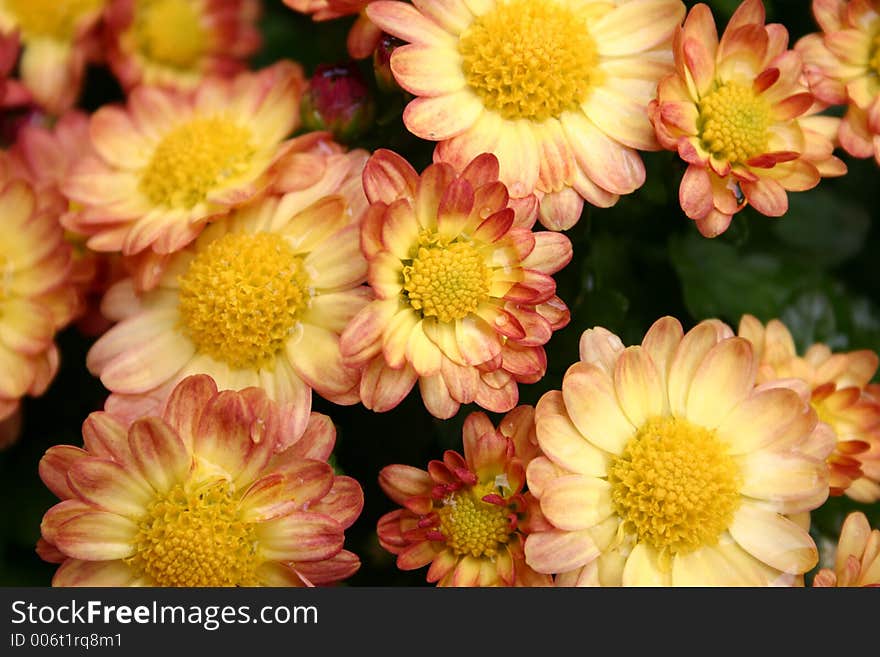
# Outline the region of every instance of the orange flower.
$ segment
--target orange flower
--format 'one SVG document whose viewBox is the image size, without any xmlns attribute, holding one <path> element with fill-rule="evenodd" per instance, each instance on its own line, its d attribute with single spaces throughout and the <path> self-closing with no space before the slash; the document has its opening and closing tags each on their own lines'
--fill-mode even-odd
<svg viewBox="0 0 880 657">
<path fill-rule="evenodd" d="M 78 101 L 86 65 L 91 60 L 97 59 L 97 25 L 107 0 L 0 0 L 0 33 L 19 32 L 22 48 L 19 71 L 22 82 L 34 100 L 51 114 L 59 115 L 72 107 Z"/>
<path fill-rule="evenodd" d="M 284 141 L 298 124 L 298 103 L 305 83 L 300 66 L 284 60 L 258 72 L 247 72 L 230 79 L 207 78 L 190 94 L 141 85 L 131 92 L 126 108 L 105 105 L 91 117 L 90 133 L 97 156 L 87 156 L 77 163 L 61 190 L 84 209 L 68 218 L 66 227 L 89 236 L 88 246 L 96 251 L 115 252 L 132 255 L 151 250 L 159 254 L 170 254 L 189 244 L 208 223 L 226 215 L 267 188 L 275 178 L 277 164 L 289 143 Z"/>
<path fill-rule="evenodd" d="M 880 5 L 868 0 L 813 0 L 812 6 L 813 14 L 822 31 L 804 36 L 794 45 L 805 61 L 804 70 L 813 92 L 818 99 L 830 105 L 847 105 L 847 110 L 837 135 L 842 148 L 853 157 L 864 158 L 873 156 L 880 165 L 880 85 L 877 80 L 880 73 Z"/>
<path fill-rule="evenodd" d="M 880 530 L 872 530 L 864 513 L 856 511 L 848 514 L 841 529 L 833 568 L 826 567 L 819 570 L 814 577 L 812 585 L 816 587 L 880 587 Z"/>
<path fill-rule="evenodd" d="M 111 391 L 105 409 L 128 421 L 157 411 L 177 382 L 191 374 L 209 374 L 222 389 L 261 388 L 286 411 L 292 439 L 303 431 L 309 416 L 313 391 L 338 404 L 358 403 L 359 371 L 342 364 L 338 338 L 349 320 L 370 301 L 369 292 L 363 284 L 368 270 L 359 245 L 361 211 L 366 205 L 359 177 L 368 153 L 364 151 L 345 152 L 322 133 L 310 133 L 292 141 L 289 155 L 276 183 L 289 190 L 284 195 L 270 194 L 241 207 L 227 217 L 210 225 L 191 245 L 169 257 L 155 287 L 138 296 L 133 278 L 116 283 L 104 297 L 103 311 L 118 323 L 98 340 L 87 353 L 86 366 Z"/>
<path fill-rule="evenodd" d="M 260 47 L 261 37 L 256 24 L 262 8 L 257 0 L 111 0 L 106 13 L 108 64 L 126 91 L 140 84 L 192 89 L 208 74 L 230 75 L 245 70 L 248 59 Z"/>
<path fill-rule="evenodd" d="M 681 0 L 630 0 L 626 2 L 546 0 L 487 0 L 483 3 L 460 0 L 417 0 L 414 6 L 400 2 L 378 1 L 367 5 L 367 16 L 386 32 L 410 44 L 395 49 L 391 57 L 391 69 L 399 85 L 416 96 L 402 114 L 407 128 L 418 137 L 437 142 L 433 160 L 449 163 L 459 170 L 483 152 L 496 153 L 500 163 L 500 179 L 520 205 L 535 213 L 537 200 L 542 224 L 551 229 L 568 229 L 580 219 L 584 200 L 598 207 L 609 207 L 644 184 L 645 168 L 638 151 L 659 149 L 646 111 L 659 79 L 671 70 L 671 37 L 686 12 Z"/>
<path fill-rule="evenodd" d="M 306 432 L 290 445 L 277 406 L 259 389 L 219 392 L 209 376 L 194 376 L 182 381 L 173 392 L 162 416 L 141 417 L 127 429 L 107 412 L 90 413 L 83 426 L 84 448 L 67 445 L 52 446 L 40 461 L 39 473 L 46 486 L 62 500 L 44 514 L 37 551 L 45 560 L 61 564 L 52 579 L 53 586 L 295 586 L 328 584 L 349 577 L 360 567 L 357 556 L 343 549 L 345 531 L 361 513 L 364 498 L 359 484 L 349 477 L 336 476 L 326 460 L 334 446 L 335 430 L 328 416 L 311 414 Z"/>
<path fill-rule="evenodd" d="M 41 396 L 56 375 L 59 364 L 59 353 L 54 340 L 56 333 L 70 322 L 77 305 L 76 295 L 70 280 L 71 264 L 71 247 L 64 239 L 57 217 L 58 205 L 39 206 L 35 189 L 24 181 L 7 179 L 0 174 L 0 227 L 3 237 L 0 241 L 0 421 L 10 416 L 18 409 L 22 396 Z"/>
<path fill-rule="evenodd" d="M 874 502 L 880 499 L 880 398 L 871 395 L 868 384 L 878 369 L 878 355 L 868 349 L 834 354 L 829 347 L 820 343 L 811 345 L 801 358 L 798 354 L 791 333 L 781 321 L 773 319 L 765 327 L 752 315 L 744 315 L 740 322 L 738 334 L 751 342 L 759 359 L 758 382 L 769 383 L 779 379 L 798 379 L 806 383 L 813 407 L 821 420 L 828 424 L 836 434 L 836 448 L 829 457 L 831 495 L 846 495 L 860 502 Z"/>
<path fill-rule="evenodd" d="M 56 212 L 62 225 L 65 221 L 64 217 L 71 212 L 67 199 L 62 197 L 60 188 L 76 162 L 83 157 L 95 155 L 89 135 L 89 117 L 78 110 L 70 110 L 60 117 L 51 128 L 35 124 L 27 124 L 22 127 L 10 152 L 12 167 L 16 174 L 34 186 L 41 204 L 50 202 L 59 204 Z M 95 336 L 104 332 L 112 322 L 100 313 L 100 299 L 111 284 L 123 277 L 126 271 L 118 254 L 95 253 L 85 245 L 85 236 L 67 230 L 64 238 L 73 245 L 73 265 L 70 277 L 79 297 L 78 306 L 74 319 L 78 328 L 86 335 Z"/>
<path fill-rule="evenodd" d="M 397 556 L 397 566 L 403 570 L 413 570 L 430 564 L 426 581 L 442 586 L 550 586 L 551 578 L 534 573 L 525 563 L 521 544 L 529 531 L 530 513 L 534 512 L 531 496 L 524 490 L 526 465 L 539 453 L 535 437 L 533 407 L 521 405 L 506 415 L 496 431 L 486 413 L 476 412 L 468 415 L 463 428 L 464 456 L 452 450 L 446 451 L 442 460 L 430 461 L 427 471 L 404 465 L 389 465 L 380 471 L 379 484 L 392 500 L 404 508 L 387 513 L 378 522 L 379 544 Z"/>
<path fill-rule="evenodd" d="M 809 514 L 829 497 L 826 458 L 835 444 L 831 430 L 821 424 L 805 397 L 783 384 L 756 386 L 757 361 L 750 344 L 718 320 L 705 320 L 686 333 L 676 319 L 666 316 L 655 322 L 639 345 L 625 348 L 619 338 L 600 326 L 582 333 L 579 360 L 566 371 L 561 389 L 543 394 L 536 408 L 536 436 L 544 455 L 533 459 L 527 469 L 527 482 L 550 528 L 530 533 L 525 542 L 526 563 L 538 572 L 556 575 L 556 586 L 739 586 L 798 585 L 819 560 L 816 545 L 808 532 Z"/>
<path fill-rule="evenodd" d="M 780 24 L 765 25 L 765 10 L 760 0 L 745 0 L 733 14 L 719 42 L 712 12 L 705 3 L 694 6 L 674 38 L 675 72 L 662 80 L 649 110 L 661 146 L 676 152 L 688 164 L 679 188 L 680 206 L 704 236 L 713 237 L 725 232 L 735 214 L 748 204 L 762 214 L 775 217 L 787 213 L 788 206 L 787 192 L 807 190 L 817 185 L 823 176 L 840 176 L 847 171 L 842 161 L 832 155 L 834 144 L 830 138 L 835 119 L 816 115 L 815 99 L 803 81 L 801 56 L 788 48 L 788 31 Z"/>
<path fill-rule="evenodd" d="M 367 16 L 365 9 L 374 0 L 283 0 L 287 6 L 303 14 L 312 15 L 314 21 L 327 21 L 345 16 L 358 15 L 347 36 L 347 49 L 350 56 L 355 59 L 363 59 L 371 56 L 378 44 L 382 34 L 381 30 Z"/>
<path fill-rule="evenodd" d="M 371 205 L 362 222 L 361 245 L 369 265 L 368 281 L 377 298 L 358 313 L 342 334 L 340 346 L 345 362 L 365 369 L 359 390 L 365 407 L 381 412 L 398 406 L 417 381 L 427 410 L 440 419 L 453 416 L 462 404 L 474 402 L 489 410 L 506 413 L 518 402 L 518 382 L 536 383 L 546 371 L 544 346 L 554 331 L 568 323 L 569 313 L 564 303 L 555 295 L 555 282 L 551 275 L 570 261 L 573 252 L 567 236 L 515 226 L 505 186 L 498 179 L 498 160 L 489 153 L 476 158 L 458 175 L 448 163 L 431 164 L 420 177 L 402 157 L 381 148 L 369 159 L 363 174 L 364 189 Z"/>
</svg>

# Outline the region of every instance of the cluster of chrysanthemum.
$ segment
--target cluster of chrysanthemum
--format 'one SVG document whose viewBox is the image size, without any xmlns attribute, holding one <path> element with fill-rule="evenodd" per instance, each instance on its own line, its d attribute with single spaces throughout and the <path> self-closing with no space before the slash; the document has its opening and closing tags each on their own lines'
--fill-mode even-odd
<svg viewBox="0 0 880 657">
<path fill-rule="evenodd" d="M 300 63 L 284 59 L 255 71 L 245 61 L 259 47 L 257 0 L 0 0 L 0 108 L 20 108 L 9 146 L 0 159 L 0 294 L 0 421 L 14 419 L 24 397 L 42 395 L 58 370 L 57 333 L 72 322 L 94 339 L 85 364 L 109 391 L 105 406 L 83 424 L 84 447 L 53 446 L 39 466 L 45 483 L 62 500 L 44 516 L 39 554 L 60 564 L 55 584 L 256 585 L 331 583 L 351 576 L 360 563 L 342 544 L 363 503 L 360 486 L 328 466 L 334 435 L 332 420 L 312 412 L 312 396 L 382 412 L 394 410 L 416 387 L 428 413 L 445 420 L 468 404 L 506 415 L 497 430 L 480 410 L 465 422 L 463 455 L 451 450 L 426 470 L 394 464 L 379 475 L 384 490 L 403 507 L 379 521 L 378 539 L 408 570 L 430 564 L 428 580 L 451 585 L 691 584 L 797 584 L 818 559 L 805 523 L 830 494 L 871 502 L 880 498 L 880 395 L 869 384 L 878 366 L 874 353 L 833 354 L 819 345 L 800 358 L 784 328 L 744 317 L 740 338 L 715 320 L 687 332 L 670 317 L 656 323 L 641 346 L 627 349 L 604 328 L 587 331 L 561 391 L 548 392 L 535 409 L 519 405 L 519 385 L 540 382 L 547 368 L 546 344 L 571 318 L 552 277 L 574 257 L 566 235 L 588 204 L 607 208 L 645 183 L 641 150 L 676 150 L 687 165 L 680 187 L 682 208 L 705 236 L 719 235 L 746 204 L 767 215 L 785 214 L 788 192 L 805 190 L 847 169 L 833 154 L 838 120 L 822 114 L 824 97 L 781 24 L 766 25 L 761 0 L 744 0 L 719 38 L 707 5 L 686 12 L 681 0 L 549 0 L 287 1 L 319 20 L 359 13 L 347 46 L 354 58 L 374 53 L 382 33 L 401 40 L 389 59 L 395 82 L 413 96 L 402 116 L 413 135 L 436 143 L 432 164 L 419 171 L 394 151 L 351 149 L 301 123 L 303 99 L 312 89 Z M 87 115 L 77 107 L 87 66 L 107 66 L 125 96 Z"/>
<path fill-rule="evenodd" d="M 822 344 L 813 345 L 803 357 L 797 355 L 789 332 L 777 319 L 764 326 L 752 316 L 744 316 L 738 334 L 718 320 L 704 320 L 685 333 L 679 321 L 667 316 L 655 322 L 639 345 L 625 347 L 617 336 L 599 326 L 582 333 L 579 360 L 566 371 L 561 390 L 545 392 L 534 410 L 524 405 L 507 414 L 496 431 L 482 414 L 470 415 L 464 427 L 464 455 L 449 451 L 425 471 L 405 465 L 389 465 L 379 476 L 383 489 L 401 508 L 384 515 L 377 528 L 382 546 L 397 555 L 398 568 L 413 569 L 430 564 L 427 581 L 450 586 L 798 586 L 819 562 L 819 550 L 809 532 L 811 514 L 831 497 L 846 494 L 863 503 L 880 500 L 880 398 L 867 382 L 877 372 L 877 354 L 865 351 L 834 354 Z M 836 557 L 816 576 L 815 585 L 880 585 L 880 531 L 871 532 L 864 514 L 853 513 L 845 523 Z"/>
</svg>

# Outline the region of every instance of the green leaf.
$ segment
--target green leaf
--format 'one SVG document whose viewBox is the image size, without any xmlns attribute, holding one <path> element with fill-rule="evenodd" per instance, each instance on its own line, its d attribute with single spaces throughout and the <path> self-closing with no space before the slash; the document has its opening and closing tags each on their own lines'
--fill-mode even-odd
<svg viewBox="0 0 880 657">
<path fill-rule="evenodd" d="M 680 279 L 686 307 L 696 319 L 717 318 L 736 324 L 743 314 L 750 313 L 765 321 L 778 316 L 794 296 L 816 279 L 816 275 L 807 267 L 776 253 L 750 252 L 718 240 L 706 239 L 693 232 L 685 236 L 675 235 L 670 238 L 669 255 Z"/>
<path fill-rule="evenodd" d="M 833 194 L 827 190 L 815 189 L 808 192 L 789 195 L 790 209 L 786 216 L 773 222 L 774 231 L 783 244 L 798 252 L 799 256 L 819 266 L 829 266 L 838 264 L 858 254 L 862 249 L 871 223 L 869 214 L 863 206 L 849 202 L 838 194 Z"/>
</svg>

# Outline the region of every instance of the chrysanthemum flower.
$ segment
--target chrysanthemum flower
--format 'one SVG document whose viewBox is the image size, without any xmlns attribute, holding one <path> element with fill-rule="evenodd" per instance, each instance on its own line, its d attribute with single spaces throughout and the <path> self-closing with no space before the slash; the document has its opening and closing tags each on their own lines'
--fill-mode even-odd
<svg viewBox="0 0 880 657">
<path fill-rule="evenodd" d="M 20 129 L 15 143 L 10 151 L 11 173 L 28 181 L 37 193 L 38 202 L 42 205 L 50 203 L 59 205 L 56 211 L 59 221 L 64 225 L 64 216 L 71 211 L 67 200 L 61 193 L 61 186 L 77 161 L 87 155 L 96 155 L 91 144 L 88 115 L 77 110 L 71 110 L 62 115 L 51 128 L 36 124 L 27 124 Z M 100 313 L 100 300 L 109 285 L 124 276 L 125 269 L 118 254 L 98 253 L 85 246 L 85 236 L 66 230 L 65 239 L 73 245 L 73 264 L 70 277 L 79 297 L 75 318 L 77 327 L 87 335 L 96 336 L 108 328 L 111 322 Z"/>
<path fill-rule="evenodd" d="M 751 342 L 759 362 L 758 383 L 768 383 L 778 379 L 799 379 L 805 382 L 810 392 L 812 405 L 819 417 L 833 429 L 837 440 L 836 448 L 829 458 L 831 495 L 846 495 L 860 502 L 868 503 L 880 500 L 880 399 L 874 398 L 866 388 L 879 367 L 877 353 L 867 349 L 834 354 L 826 344 L 817 343 L 810 346 L 801 358 L 798 354 L 794 340 L 787 327 L 776 318 L 764 326 L 755 316 L 745 315 L 740 322 L 738 334 Z"/>
<path fill-rule="evenodd" d="M 433 157 L 461 169 L 481 152 L 495 152 L 500 162 L 500 176 L 511 196 L 527 206 L 539 199 L 541 222 L 550 229 L 568 229 L 579 220 L 584 201 L 606 208 L 644 184 L 645 168 L 637 150 L 656 150 L 658 146 L 646 111 L 659 79 L 671 70 L 671 37 L 686 12 L 681 0 L 631 0 L 626 2 L 547 0 L 489 0 L 477 3 L 460 0 L 415 0 L 414 6 L 400 2 L 377 1 L 367 5 L 367 14 L 381 29 L 409 43 L 393 52 L 390 65 L 398 84 L 417 97 L 406 108 L 402 120 L 417 137 L 438 142 Z"/>
<path fill-rule="evenodd" d="M 379 544 L 397 556 L 397 566 L 403 570 L 413 570 L 429 565 L 427 581 L 442 586 L 550 586 L 551 577 L 533 572 L 524 561 L 522 542 L 529 529 L 529 515 L 535 504 L 525 489 L 525 466 L 538 452 L 534 427 L 534 408 L 521 405 L 506 415 L 496 431 L 487 415 L 479 411 L 468 415 L 463 427 L 464 456 L 448 449 L 441 460 L 430 461 L 427 471 L 401 464 L 386 466 L 379 474 L 379 484 L 392 500 L 403 507 L 385 514 L 378 522 Z"/>
<path fill-rule="evenodd" d="M 35 101 L 50 113 L 58 115 L 71 108 L 78 100 L 87 61 L 95 58 L 97 42 L 96 26 L 107 0 L 63 0 L 0 0 L 0 33 L 19 32 L 22 48 L 19 72 L 22 83 L 26 86 Z"/>
<path fill-rule="evenodd" d="M 0 176 L 0 274 L 0 420 L 10 416 L 18 409 L 22 396 L 40 396 L 52 381 L 59 367 L 59 352 L 54 342 L 55 334 L 69 322 L 77 306 L 76 294 L 70 281 L 71 261 L 71 247 L 65 240 L 53 206 L 39 208 L 35 191 L 25 181 L 8 179 Z"/>
<path fill-rule="evenodd" d="M 838 136 L 841 147 L 852 156 L 862 158 L 873 157 L 880 166 L 880 85 L 877 80 L 880 72 L 880 5 L 868 0 L 812 0 L 813 15 L 823 32 L 803 36 L 794 47 L 803 56 L 805 63 L 804 70 L 814 94 L 822 101 L 830 105 L 848 105 L 847 110 L 839 129 Z"/>
<path fill-rule="evenodd" d="M 187 248 L 171 256 L 156 288 L 138 296 L 131 278 L 113 285 L 104 299 L 103 311 L 120 322 L 100 338 L 87 353 L 87 367 L 112 392 L 104 408 L 129 421 L 158 409 L 175 384 L 188 375 L 202 373 L 212 376 L 222 389 L 263 388 L 289 415 L 292 436 L 299 435 L 308 420 L 312 389 L 335 403 L 350 404 L 358 402 L 359 371 L 342 365 L 338 343 L 343 327 L 369 300 L 369 290 L 363 285 L 368 267 L 359 249 L 358 195 L 366 205 L 359 179 L 367 155 L 365 151 L 337 152 L 320 133 L 311 133 L 293 142 L 302 158 L 290 158 L 291 169 L 280 172 L 287 186 L 301 185 L 284 195 L 269 195 L 238 209 L 222 221 L 213 223 Z"/>
<path fill-rule="evenodd" d="M 106 13 L 107 53 L 108 64 L 126 90 L 141 84 L 193 89 L 207 74 L 231 75 L 246 69 L 246 59 L 257 51 L 262 38 L 256 26 L 261 7 L 258 0 L 111 0 Z"/>
<path fill-rule="evenodd" d="M 349 31 L 346 42 L 348 53 L 353 59 L 363 59 L 371 56 L 379 42 L 383 31 L 371 21 L 366 14 L 366 7 L 374 0 L 283 0 L 287 6 L 303 14 L 311 15 L 315 21 L 325 21 L 347 16 L 357 16 Z"/>
<path fill-rule="evenodd" d="M 749 342 L 715 319 L 702 322 L 685 334 L 676 318 L 663 317 L 650 328 L 640 345 L 625 348 L 617 336 L 600 327 L 582 333 L 579 360 L 565 374 L 561 390 L 546 392 L 536 407 L 537 439 L 545 456 L 534 459 L 527 468 L 528 489 L 539 499 L 542 512 L 551 529 L 530 534 L 525 543 L 526 562 L 538 572 L 556 574 L 556 585 L 696 586 L 795 585 L 818 561 L 818 552 L 811 536 L 798 522 L 828 498 L 827 458 L 835 440 L 800 393 L 783 385 L 756 386 L 757 362 Z"/>
<path fill-rule="evenodd" d="M 299 100 L 305 83 L 300 65 L 284 60 L 258 72 L 247 72 L 230 79 L 215 77 L 205 79 L 191 94 L 142 85 L 129 94 L 127 107 L 104 106 L 91 117 L 90 134 L 98 157 L 84 157 L 69 175 L 62 192 L 84 209 L 67 220 L 67 228 L 90 236 L 88 246 L 97 251 L 121 251 L 125 256 L 151 250 L 160 254 L 173 253 L 190 243 L 208 223 L 228 214 L 233 208 L 247 202 L 273 182 L 277 161 L 283 156 L 289 143 L 284 141 L 298 124 Z"/>
<path fill-rule="evenodd" d="M 546 368 L 545 342 L 570 319 L 566 306 L 556 295 L 552 275 L 570 261 L 572 254 L 570 240 L 562 234 L 514 226 L 514 210 L 508 207 L 508 193 L 498 178 L 498 160 L 489 153 L 476 158 L 458 175 L 448 163 L 433 163 L 419 176 L 403 158 L 382 148 L 374 153 L 364 169 L 363 184 L 370 206 L 363 219 L 361 246 L 369 264 L 369 283 L 377 298 L 357 314 L 343 333 L 340 345 L 346 363 L 364 368 L 360 392 L 365 407 L 382 413 L 401 403 L 417 381 L 427 410 L 439 419 L 453 416 L 461 405 L 473 402 L 493 412 L 509 412 L 518 402 L 518 382 L 533 383 L 542 377 Z"/>
<path fill-rule="evenodd" d="M 815 587 L 880 587 L 880 530 L 872 529 L 865 514 L 859 511 L 855 511 L 848 514 L 842 526 L 832 568 L 821 568 L 816 574 L 811 584 Z"/>
<path fill-rule="evenodd" d="M 326 460 L 334 446 L 335 430 L 329 417 L 312 413 L 306 433 L 293 445 L 286 445 L 279 409 L 261 390 L 219 391 L 208 376 L 193 376 L 182 382 L 174 391 L 162 416 L 141 417 L 127 429 L 107 412 L 92 412 L 83 425 L 84 448 L 62 445 L 51 447 L 40 462 L 39 473 L 46 486 L 62 500 L 43 515 L 38 553 L 48 561 L 61 564 L 53 577 L 52 586 L 295 586 L 329 584 L 351 576 L 359 567 L 358 557 L 343 548 L 345 531 L 363 510 L 363 493 L 357 481 L 335 474 Z"/>
<path fill-rule="evenodd" d="M 782 216 L 788 209 L 787 192 L 802 191 L 815 187 L 823 176 L 838 176 L 847 172 L 844 163 L 832 155 L 834 145 L 828 134 L 828 123 L 836 119 L 816 115 L 815 99 L 803 81 L 801 56 L 788 48 L 788 32 L 781 24 L 765 24 L 765 10 L 760 0 L 745 0 L 733 14 L 719 42 L 712 12 L 705 3 L 694 6 L 674 38 L 675 71 L 661 81 L 649 111 L 661 146 L 676 152 L 688 164 L 679 188 L 680 206 L 704 236 L 713 237 L 725 232 L 735 214 L 748 205 L 766 216 Z"/>
</svg>

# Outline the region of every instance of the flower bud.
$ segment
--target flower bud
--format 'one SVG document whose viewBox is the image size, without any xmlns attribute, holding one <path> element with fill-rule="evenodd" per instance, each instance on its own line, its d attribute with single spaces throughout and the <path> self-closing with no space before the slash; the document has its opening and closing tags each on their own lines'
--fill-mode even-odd
<svg viewBox="0 0 880 657">
<path fill-rule="evenodd" d="M 395 93 L 401 90 L 395 79 L 391 70 L 390 59 L 393 51 L 405 42 L 384 32 L 376 48 L 373 53 L 373 62 L 375 78 L 379 89 L 384 93 Z"/>
<path fill-rule="evenodd" d="M 304 127 L 309 130 L 325 130 L 331 132 L 338 141 L 347 142 L 364 133 L 374 118 L 375 107 L 367 86 L 357 66 L 354 62 L 339 64 L 321 64 L 315 70 L 301 104 L 301 112 Z"/>
</svg>

